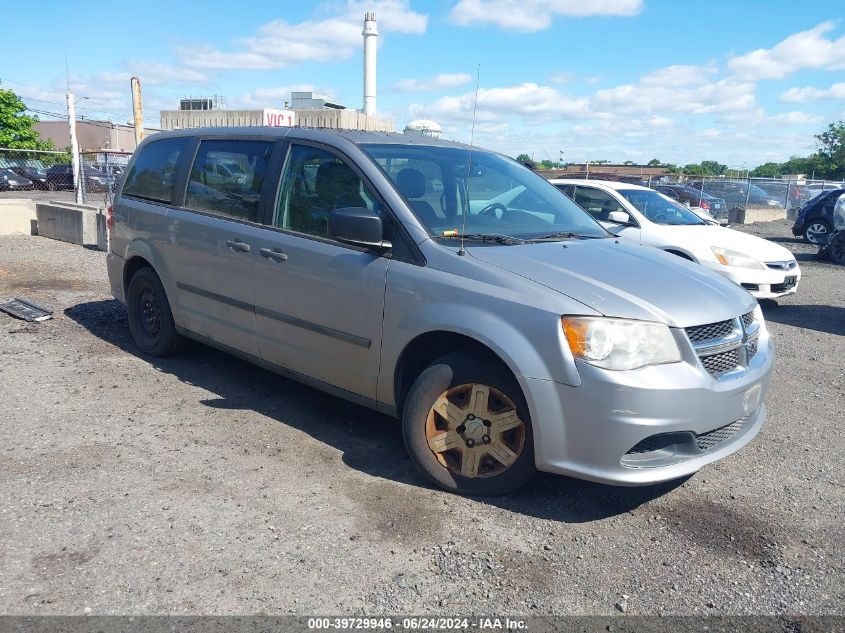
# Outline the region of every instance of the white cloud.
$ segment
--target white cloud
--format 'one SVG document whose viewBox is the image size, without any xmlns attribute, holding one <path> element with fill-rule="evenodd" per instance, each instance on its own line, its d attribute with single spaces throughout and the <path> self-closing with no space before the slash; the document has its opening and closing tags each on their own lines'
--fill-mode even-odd
<svg viewBox="0 0 845 633">
<path fill-rule="evenodd" d="M 741 78 L 752 79 L 778 79 L 802 69 L 845 70 L 845 35 L 834 40 L 825 38 L 824 34 L 834 29 L 836 23 L 828 21 L 820 24 L 811 29 L 791 35 L 770 49 L 758 49 L 744 55 L 734 56 L 728 60 L 728 67 Z"/>
<path fill-rule="evenodd" d="M 282 108 L 285 101 L 290 99 L 291 91 L 315 91 L 330 97 L 325 91 L 317 90 L 313 84 L 296 84 L 283 86 L 258 88 L 247 94 L 230 102 L 229 107 L 260 108 Z"/>
<path fill-rule="evenodd" d="M 642 0 L 459 0 L 450 13 L 449 18 L 454 24 L 465 25 L 493 24 L 503 29 L 527 32 L 532 32 L 548 28 L 556 16 L 573 17 L 610 16 L 634 16 L 642 10 Z"/>
<path fill-rule="evenodd" d="M 261 26 L 255 35 L 234 40 L 235 51 L 223 51 L 211 46 L 182 48 L 180 52 L 186 65 L 195 68 L 222 69 L 274 69 L 310 61 L 323 62 L 347 58 L 360 51 L 362 46 L 362 20 L 365 11 L 375 11 L 378 25 L 387 33 L 421 34 L 427 30 L 427 16 L 412 11 L 407 0 L 374 0 L 370 3 L 348 0 L 343 4 L 333 3 L 321 7 L 323 12 L 336 12 L 330 17 L 296 23 L 289 23 L 283 20 L 275 20 Z"/>
<path fill-rule="evenodd" d="M 464 73 L 442 73 L 433 77 L 424 79 L 403 79 L 397 82 L 394 86 L 394 90 L 401 92 L 428 92 L 463 85 L 469 83 L 472 79 L 471 75 Z"/>
<path fill-rule="evenodd" d="M 840 82 L 832 85 L 828 88 L 822 89 L 814 87 L 794 87 L 789 89 L 780 95 L 780 100 L 784 102 L 801 103 L 826 98 L 841 99 L 845 99 L 845 83 Z"/>
<path fill-rule="evenodd" d="M 549 78 L 549 82 L 557 84 L 562 84 L 569 83 L 573 78 L 573 74 L 563 71 L 559 72 L 554 72 Z"/>
<path fill-rule="evenodd" d="M 689 70 L 696 67 L 667 67 L 646 75 L 637 84 L 627 84 L 597 91 L 591 101 L 593 108 L 610 113 L 647 113 L 686 112 L 696 114 L 745 111 L 756 108 L 755 83 L 729 78 L 707 82 L 701 81 L 700 70 Z"/>
<path fill-rule="evenodd" d="M 491 88 L 481 88 L 478 92 L 477 121 L 484 122 L 502 121 L 511 117 L 520 117 L 528 124 L 560 120 L 589 117 L 588 100 L 584 98 L 574 99 L 563 94 L 554 88 L 533 83 L 524 83 L 519 85 Z M 461 121 L 466 122 L 472 120 L 475 101 L 475 91 L 461 95 L 442 97 L 429 106 L 413 105 L 410 110 L 412 115 L 444 120 L 448 122 Z"/>
<path fill-rule="evenodd" d="M 134 61 L 126 64 L 123 71 L 101 73 L 96 77 L 106 83 L 115 84 L 125 83 L 128 87 L 131 76 L 136 76 L 140 78 L 142 85 L 160 85 L 170 83 L 203 83 L 209 81 L 209 76 L 195 69 L 182 66 L 175 66 L 162 62 L 150 62 Z"/>
<path fill-rule="evenodd" d="M 640 82 L 642 84 L 652 86 L 685 86 L 710 81 L 710 75 L 715 74 L 718 70 L 713 66 L 681 65 L 671 65 L 653 71 L 641 77 Z"/>
<path fill-rule="evenodd" d="M 819 123 L 823 121 L 822 117 L 818 115 L 814 115 L 806 112 L 798 111 L 793 111 L 775 115 L 768 117 L 768 121 L 776 123 L 790 124 L 794 125 L 813 124 Z"/>
</svg>

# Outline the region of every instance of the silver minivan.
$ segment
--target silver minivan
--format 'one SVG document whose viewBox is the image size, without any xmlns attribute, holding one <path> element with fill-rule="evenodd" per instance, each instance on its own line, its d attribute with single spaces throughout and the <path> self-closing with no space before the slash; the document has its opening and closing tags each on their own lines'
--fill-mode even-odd
<svg viewBox="0 0 845 633">
<path fill-rule="evenodd" d="M 548 182 L 506 156 L 454 143 L 405 135 L 288 128 L 212 128 L 155 134 L 140 144 L 120 184 L 106 224 L 110 227 L 108 269 L 113 295 L 127 305 L 131 334 L 144 355 L 173 354 L 185 337 L 211 345 L 322 390 L 399 418 L 411 460 L 436 485 L 464 494 L 500 494 L 516 489 L 538 469 L 606 483 L 641 485 L 683 477 L 745 446 L 763 426 L 774 350 L 759 307 L 750 294 L 724 278 L 657 249 L 623 244 Z"/>
</svg>

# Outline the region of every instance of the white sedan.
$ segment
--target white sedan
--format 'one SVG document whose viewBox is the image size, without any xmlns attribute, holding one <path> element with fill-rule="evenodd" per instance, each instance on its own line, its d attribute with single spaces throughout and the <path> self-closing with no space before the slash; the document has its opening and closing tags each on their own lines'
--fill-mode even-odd
<svg viewBox="0 0 845 633">
<path fill-rule="evenodd" d="M 783 247 L 766 240 L 727 228 L 708 223 L 687 208 L 649 188 L 620 182 L 565 179 L 556 179 L 549 181 L 602 223 L 607 229 L 625 241 L 657 247 L 703 265 L 741 285 L 757 298 L 776 298 L 795 293 L 801 273 L 793 254 Z"/>
</svg>

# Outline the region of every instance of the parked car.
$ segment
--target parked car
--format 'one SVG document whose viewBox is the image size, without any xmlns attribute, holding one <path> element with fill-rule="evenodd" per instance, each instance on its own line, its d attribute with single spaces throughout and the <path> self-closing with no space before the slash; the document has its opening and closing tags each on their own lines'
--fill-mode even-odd
<svg viewBox="0 0 845 633">
<path fill-rule="evenodd" d="M 806 202 L 813 198 L 816 194 L 805 186 L 785 181 L 782 182 L 772 180 L 768 181 L 758 181 L 755 185 L 779 201 L 780 205 L 788 209 L 796 208 L 801 206 Z"/>
<path fill-rule="evenodd" d="M 685 185 L 677 184 L 662 184 L 651 187 L 655 190 L 674 199 L 683 204 L 685 203 L 692 207 L 697 207 L 703 209 L 715 218 L 727 217 L 727 206 L 725 200 Z"/>
<path fill-rule="evenodd" d="M 105 173 L 96 167 L 86 163 L 82 168 L 85 176 L 85 183 L 88 191 L 105 191 L 110 185 L 114 183 L 115 175 Z"/>
<path fill-rule="evenodd" d="M 22 167 L 13 167 L 10 169 L 20 176 L 29 179 L 33 184 L 36 189 L 47 189 L 47 172 L 42 168 L 30 167 L 24 166 Z"/>
<path fill-rule="evenodd" d="M 819 257 L 828 257 L 834 262 L 841 265 L 845 265 L 845 194 L 838 196 L 834 205 L 833 216 L 833 230 L 825 244 L 820 248 Z"/>
<path fill-rule="evenodd" d="M 833 211 L 839 196 L 845 193 L 845 188 L 835 189 L 836 190 L 825 191 L 803 205 L 797 214 L 792 230 L 793 235 L 800 236 L 808 243 L 820 245 L 825 243 L 833 228 Z"/>
<path fill-rule="evenodd" d="M 724 199 L 729 210 L 747 205 L 753 206 L 776 207 L 784 207 L 784 201 L 769 194 L 755 185 L 744 181 L 738 181 L 714 179 L 704 181 L 703 190 L 707 194 Z M 688 186 L 701 190 L 702 186 L 701 181 L 690 181 Z"/>
<path fill-rule="evenodd" d="M 7 168 L 0 168 L 0 190 L 32 190 L 34 186 L 33 182 L 27 178 L 24 177 Z"/>
<path fill-rule="evenodd" d="M 47 188 L 52 191 L 63 189 L 74 189 L 73 166 L 70 164 L 53 165 L 47 172 Z M 95 168 L 89 165 L 83 165 L 82 170 L 85 176 L 85 185 L 88 191 L 104 191 L 113 178 Z"/>
<path fill-rule="evenodd" d="M 795 293 L 801 276 L 800 269 L 792 253 L 783 247 L 766 240 L 724 227 L 708 224 L 685 207 L 648 188 L 621 183 L 569 180 L 550 180 L 553 184 L 619 237 L 632 243 L 653 246 L 700 264 L 740 285 L 757 298 L 776 298 Z"/>
<path fill-rule="evenodd" d="M 159 357 L 176 351 L 182 336 L 198 340 L 335 395 L 400 418 L 410 458 L 429 479 L 445 489 L 468 494 L 501 494 L 524 483 L 536 469 L 610 483 L 637 485 L 682 477 L 745 446 L 762 426 L 774 351 L 759 307 L 749 294 L 719 275 L 657 250 L 624 244 L 542 178 L 505 156 L 433 138 L 299 128 L 219 128 L 158 133 L 144 140 L 132 158 L 106 219 L 111 234 L 107 264 L 112 293 L 127 305 L 130 332 L 141 353 Z M 233 163 L 246 167 L 228 178 L 216 166 Z M 467 191 L 486 191 L 488 198 L 468 201 Z M 372 458 L 388 459 L 380 447 Z"/>
<path fill-rule="evenodd" d="M 74 185 L 73 168 L 71 164 L 58 164 L 50 167 L 47 171 L 47 187 L 50 191 L 54 191 L 64 189 L 73 189 Z"/>
</svg>

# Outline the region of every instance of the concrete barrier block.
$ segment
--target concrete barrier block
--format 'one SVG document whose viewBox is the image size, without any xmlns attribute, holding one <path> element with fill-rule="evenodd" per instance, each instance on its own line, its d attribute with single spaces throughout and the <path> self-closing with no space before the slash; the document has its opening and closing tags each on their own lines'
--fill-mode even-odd
<svg viewBox="0 0 845 633">
<path fill-rule="evenodd" d="M 87 246 L 94 246 L 100 250 L 107 250 L 107 238 L 105 216 L 99 208 L 69 203 L 37 203 L 38 234 L 42 236 Z"/>
<path fill-rule="evenodd" d="M 51 203 L 38 203 L 36 208 L 39 235 L 53 239 L 59 240 L 81 245 L 84 243 L 83 215 L 80 209 L 70 208 Z"/>
<path fill-rule="evenodd" d="M 787 215 L 786 209 L 782 207 L 753 207 L 749 206 L 744 208 L 735 208 L 730 211 L 729 220 L 731 224 L 749 224 L 757 222 L 765 222 L 785 219 Z"/>
</svg>

